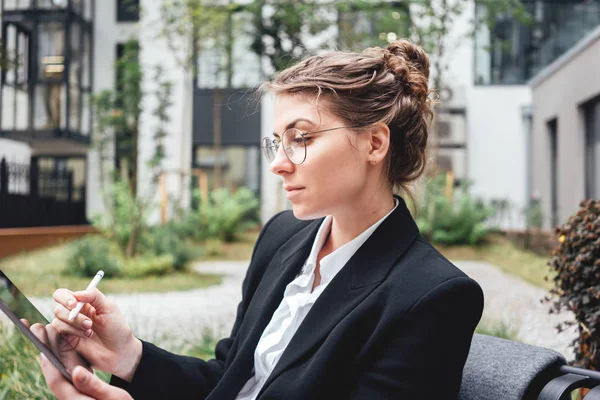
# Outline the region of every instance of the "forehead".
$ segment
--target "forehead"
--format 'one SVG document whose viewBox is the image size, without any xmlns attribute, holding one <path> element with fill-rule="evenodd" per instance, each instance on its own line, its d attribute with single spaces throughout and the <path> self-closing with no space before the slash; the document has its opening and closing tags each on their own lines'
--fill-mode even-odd
<svg viewBox="0 0 600 400">
<path fill-rule="evenodd" d="M 284 129 L 286 125 L 295 120 L 302 118 L 312 121 L 315 127 L 321 126 L 333 121 L 336 119 L 327 109 L 325 100 L 321 98 L 318 102 L 312 97 L 303 95 L 280 94 L 276 96 L 274 106 L 274 125 L 276 132 Z M 312 125 L 307 122 L 299 122 L 299 124 Z"/>
</svg>

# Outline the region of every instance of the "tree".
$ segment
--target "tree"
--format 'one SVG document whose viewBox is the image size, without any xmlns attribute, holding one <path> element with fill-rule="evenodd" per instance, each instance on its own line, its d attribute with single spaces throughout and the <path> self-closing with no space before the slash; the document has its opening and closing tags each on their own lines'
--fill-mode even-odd
<svg viewBox="0 0 600 400">
<path fill-rule="evenodd" d="M 167 134 L 166 127 L 170 120 L 168 109 L 171 105 L 172 82 L 165 80 L 162 66 L 155 66 L 153 80 L 157 88 L 151 93 L 157 98 L 157 105 L 153 114 L 157 116 L 158 122 L 153 138 L 154 150 L 152 157 L 147 162 L 152 174 L 150 189 L 148 193 L 140 194 L 137 177 L 139 160 L 138 147 L 140 136 L 139 126 L 143 100 L 146 95 L 142 89 L 143 76 L 143 68 L 138 59 L 139 48 L 137 42 L 129 41 L 125 46 L 124 53 L 114 66 L 119 71 L 115 90 L 105 90 L 94 96 L 95 128 L 94 141 L 100 157 L 100 180 L 105 208 L 108 221 L 97 221 L 97 225 L 117 243 L 124 257 L 132 257 L 136 255 L 139 240 L 146 223 L 146 216 L 156 189 L 156 184 L 162 171 L 162 162 L 166 157 L 163 141 Z M 126 166 L 120 170 L 114 167 L 114 156 L 122 157 Z"/>
</svg>

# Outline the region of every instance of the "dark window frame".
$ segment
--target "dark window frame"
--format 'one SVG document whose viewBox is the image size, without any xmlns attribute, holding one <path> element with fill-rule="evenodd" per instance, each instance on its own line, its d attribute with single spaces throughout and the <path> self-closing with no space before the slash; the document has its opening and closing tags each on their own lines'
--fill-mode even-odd
<svg viewBox="0 0 600 400">
<path fill-rule="evenodd" d="M 116 0 L 116 16 L 117 22 L 138 22 L 140 19 L 140 0 Z"/>
<path fill-rule="evenodd" d="M 558 118 L 553 118 L 547 122 L 547 129 L 549 138 L 550 162 L 550 204 L 551 219 L 550 222 L 552 227 L 557 226 L 558 224 L 558 149 Z"/>
</svg>

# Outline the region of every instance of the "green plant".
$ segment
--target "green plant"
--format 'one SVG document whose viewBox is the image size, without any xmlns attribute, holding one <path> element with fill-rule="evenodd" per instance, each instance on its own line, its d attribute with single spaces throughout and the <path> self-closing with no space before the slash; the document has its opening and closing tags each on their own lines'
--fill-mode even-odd
<svg viewBox="0 0 600 400">
<path fill-rule="evenodd" d="M 575 365 L 596 370 L 600 369 L 600 200 L 581 201 L 579 210 L 564 224 L 555 230 L 560 242 L 554 250 L 549 265 L 557 273 L 554 279 L 554 286 L 549 292 L 558 298 L 553 303 L 550 312 L 555 313 L 563 309 L 573 311 L 576 321 L 569 321 L 558 326 L 559 332 L 566 326 L 577 324 L 579 335 L 572 343 L 575 350 Z"/>
<path fill-rule="evenodd" d="M 173 225 L 166 225 L 152 228 L 147 236 L 144 240 L 144 253 L 150 253 L 159 256 L 169 254 L 173 256 L 174 261 L 173 266 L 175 270 L 179 271 L 184 269 L 187 263 L 200 255 L 200 251 L 185 242 L 173 227 Z"/>
<path fill-rule="evenodd" d="M 474 199 L 470 193 L 470 183 L 463 183 L 456 187 L 451 195 L 447 193 L 446 178 L 445 174 L 437 174 L 426 182 L 425 192 L 422 204 L 417 213 L 417 222 L 422 234 L 434 242 L 442 244 L 453 245 L 465 244 L 474 245 L 482 241 L 488 232 L 485 222 L 492 212 L 491 208 L 486 206 L 480 201 Z"/>
<path fill-rule="evenodd" d="M 525 210 L 527 229 L 541 229 L 543 224 L 544 215 L 540 199 L 536 196 L 531 198 L 531 199 Z"/>
<path fill-rule="evenodd" d="M 258 217 L 259 202 L 253 192 L 246 188 L 239 188 L 234 194 L 228 189 L 223 188 L 211 191 L 207 199 L 201 198 L 200 191 L 195 191 L 194 196 L 199 198 L 199 206 L 196 217 L 198 222 L 197 235 L 198 239 L 217 238 L 226 242 L 230 242 L 237 239 L 237 235 L 246 231 L 256 226 Z"/>
<path fill-rule="evenodd" d="M 476 328 L 475 332 L 481 334 L 502 338 L 510 340 L 518 340 L 516 333 L 513 328 L 509 327 L 506 323 L 502 322 L 498 323 L 493 323 L 482 319 Z"/>
<path fill-rule="evenodd" d="M 39 352 L 32 343 L 27 340 L 24 335 L 13 328 L 5 325 L 0 321 L 0 399 L 32 399 L 49 400 L 55 398 L 47 386 L 39 365 Z"/>
<path fill-rule="evenodd" d="M 112 255 L 110 242 L 104 237 L 97 235 L 89 235 L 72 243 L 69 248 L 70 252 L 67 261 L 67 265 L 63 272 L 68 275 L 84 277 L 92 277 L 96 274 L 98 270 L 103 270 L 106 277 L 114 277 L 119 274 L 121 267 L 117 258 Z"/>
<path fill-rule="evenodd" d="M 138 278 L 148 276 L 161 276 L 167 274 L 172 270 L 174 263 L 174 258 L 170 253 L 158 256 L 142 256 L 126 259 L 123 263 L 122 276 L 129 278 Z"/>
</svg>

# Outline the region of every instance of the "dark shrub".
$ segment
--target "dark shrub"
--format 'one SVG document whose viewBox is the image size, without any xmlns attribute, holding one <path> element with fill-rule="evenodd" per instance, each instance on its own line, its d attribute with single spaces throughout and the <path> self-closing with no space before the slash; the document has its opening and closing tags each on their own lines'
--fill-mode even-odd
<svg viewBox="0 0 600 400">
<path fill-rule="evenodd" d="M 571 310 L 575 315 L 576 321 L 570 322 L 565 325 L 578 324 L 579 336 L 573 343 L 575 350 L 575 364 L 585 368 L 600 369 L 600 200 L 590 200 L 581 202 L 580 208 L 563 226 L 555 228 L 559 243 L 549 263 L 550 267 L 558 273 L 554 279 L 555 286 L 550 293 L 558 297 L 550 312 L 557 312 L 563 309 Z M 560 331 L 565 326 L 558 326 Z"/>
</svg>

